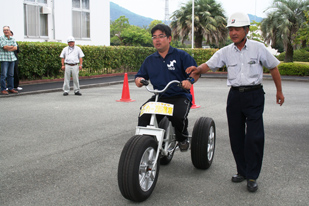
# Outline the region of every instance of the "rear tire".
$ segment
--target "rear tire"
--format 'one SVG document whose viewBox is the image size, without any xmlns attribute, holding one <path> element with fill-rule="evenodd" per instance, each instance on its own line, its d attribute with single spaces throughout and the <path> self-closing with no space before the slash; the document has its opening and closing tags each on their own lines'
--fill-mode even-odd
<svg viewBox="0 0 309 206">
<path fill-rule="evenodd" d="M 118 169 L 118 185 L 122 195 L 127 199 L 137 202 L 141 202 L 145 200 L 150 196 L 154 189 L 158 178 L 159 172 L 159 161 L 155 166 L 153 165 L 155 161 L 158 146 L 157 142 L 153 137 L 145 135 L 135 135 L 127 142 L 122 151 L 119 162 Z"/>
<path fill-rule="evenodd" d="M 191 145 L 191 159 L 194 166 L 199 169 L 207 169 L 211 166 L 213 159 L 215 150 L 216 132 L 215 128 L 215 124 L 212 118 L 205 117 L 201 117 L 196 121 L 193 129 Z"/>
</svg>

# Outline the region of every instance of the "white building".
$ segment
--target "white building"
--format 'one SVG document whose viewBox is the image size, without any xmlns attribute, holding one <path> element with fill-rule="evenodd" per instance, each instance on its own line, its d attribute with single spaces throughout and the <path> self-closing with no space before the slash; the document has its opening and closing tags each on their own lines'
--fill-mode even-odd
<svg viewBox="0 0 309 206">
<path fill-rule="evenodd" d="M 54 41 L 66 43 L 67 36 L 74 36 L 76 40 L 76 44 L 83 45 L 101 45 L 110 46 L 110 0 L 0 0 L 0 5 L 1 9 L 0 14 L 0 27 L 9 26 L 14 33 L 14 38 L 18 41 L 38 42 Z"/>
</svg>

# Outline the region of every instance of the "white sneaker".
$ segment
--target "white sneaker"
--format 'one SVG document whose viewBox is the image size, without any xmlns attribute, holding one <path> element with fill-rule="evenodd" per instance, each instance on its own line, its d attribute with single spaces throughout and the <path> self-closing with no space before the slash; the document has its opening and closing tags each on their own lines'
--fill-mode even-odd
<svg viewBox="0 0 309 206">
<path fill-rule="evenodd" d="M 19 91 L 24 89 L 21 87 L 17 87 L 17 91 L 18 89 Z"/>
</svg>

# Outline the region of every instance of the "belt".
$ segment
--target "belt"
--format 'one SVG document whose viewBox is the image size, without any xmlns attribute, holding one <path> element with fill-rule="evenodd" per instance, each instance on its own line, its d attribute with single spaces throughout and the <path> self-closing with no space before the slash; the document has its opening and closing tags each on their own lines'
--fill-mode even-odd
<svg viewBox="0 0 309 206">
<path fill-rule="evenodd" d="M 74 64 L 72 64 L 64 63 L 70 66 L 76 66 L 77 64 L 78 63 Z"/>
<path fill-rule="evenodd" d="M 236 90 L 240 92 L 246 92 L 255 90 L 259 89 L 263 87 L 260 83 L 259 85 L 246 86 L 234 87 L 232 85 L 231 89 L 234 90 Z"/>
</svg>

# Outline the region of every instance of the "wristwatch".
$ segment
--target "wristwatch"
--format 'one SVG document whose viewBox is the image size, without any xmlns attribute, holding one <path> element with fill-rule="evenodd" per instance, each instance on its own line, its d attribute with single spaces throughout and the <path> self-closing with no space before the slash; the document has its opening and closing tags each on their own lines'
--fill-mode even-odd
<svg viewBox="0 0 309 206">
<path fill-rule="evenodd" d="M 188 77 L 187 80 L 190 80 L 188 81 L 192 84 L 194 84 L 195 81 L 193 77 Z"/>
</svg>

